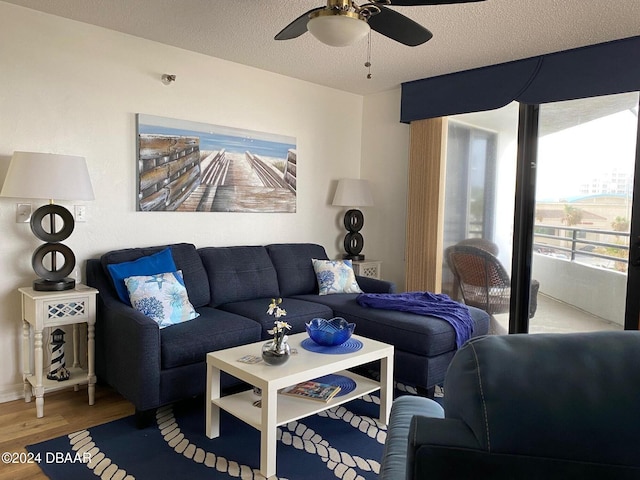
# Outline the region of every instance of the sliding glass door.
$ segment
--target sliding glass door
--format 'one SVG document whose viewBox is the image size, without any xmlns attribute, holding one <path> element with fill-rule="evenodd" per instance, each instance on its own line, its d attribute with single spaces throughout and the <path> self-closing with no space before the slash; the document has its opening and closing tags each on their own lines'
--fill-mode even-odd
<svg viewBox="0 0 640 480">
<path fill-rule="evenodd" d="M 445 259 L 452 246 L 469 245 L 489 249 L 503 267 L 508 277 L 511 264 L 517 143 L 518 105 L 515 103 L 498 110 L 453 116 L 449 118 L 446 159 L 443 243 L 445 253 L 442 290 L 453 298 L 484 307 L 482 298 L 491 286 L 487 286 L 483 293 L 480 285 L 474 285 L 466 292 L 460 288 L 452 270 L 457 268 Z M 499 307 L 488 306 L 495 312 L 491 327 L 492 331 L 505 333 L 508 327 L 509 290 L 503 292 Z M 482 276 L 474 259 L 465 255 L 458 267 L 457 275 Z"/>
<path fill-rule="evenodd" d="M 536 174 L 535 213 L 532 266 L 532 277 L 540 282 L 540 294 L 545 298 L 544 306 L 529 323 L 529 333 L 616 330 L 624 329 L 629 263 L 629 253 L 638 126 L 638 92 L 540 105 L 539 111 Z"/>
<path fill-rule="evenodd" d="M 624 94 L 531 106 L 513 104 L 498 110 L 449 117 L 447 144 L 444 223 L 443 291 L 460 300 L 465 300 L 447 260 L 446 248 L 483 239 L 485 245 L 490 244 L 497 259 L 509 276 L 512 295 L 507 312 L 491 314 L 493 331 L 514 333 L 565 332 L 626 329 L 637 329 L 640 307 L 640 275 L 640 182 L 634 182 L 640 163 L 638 151 L 638 92 Z"/>
</svg>

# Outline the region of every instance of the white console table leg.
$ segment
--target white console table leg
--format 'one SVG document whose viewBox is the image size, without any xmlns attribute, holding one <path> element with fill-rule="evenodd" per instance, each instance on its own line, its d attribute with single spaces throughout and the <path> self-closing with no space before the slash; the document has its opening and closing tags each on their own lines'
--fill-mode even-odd
<svg viewBox="0 0 640 480">
<path fill-rule="evenodd" d="M 88 387 L 89 405 L 94 405 L 95 401 L 95 386 L 96 382 L 95 367 L 95 325 L 93 321 L 87 322 L 87 339 L 88 361 L 87 371 L 88 379 Z"/>
<path fill-rule="evenodd" d="M 78 330 L 79 328 L 78 324 L 73 324 L 72 332 L 73 334 L 73 362 L 72 367 L 76 368 L 80 366 L 79 361 L 79 334 Z M 74 387 L 74 391 L 79 391 L 79 386 L 77 383 Z"/>
<path fill-rule="evenodd" d="M 35 330 L 34 335 L 34 348 L 35 366 L 36 384 L 34 388 L 34 391 L 36 399 L 36 408 L 37 418 L 42 418 L 44 415 L 44 397 L 43 374 L 43 335 L 42 330 Z"/>
<path fill-rule="evenodd" d="M 31 367 L 31 354 L 32 352 L 30 338 L 30 332 L 31 330 L 29 322 L 23 321 L 23 348 L 22 352 L 23 372 L 24 392 L 25 402 L 31 402 L 32 396 L 32 387 L 27 378 L 28 376 L 32 374 Z"/>
</svg>

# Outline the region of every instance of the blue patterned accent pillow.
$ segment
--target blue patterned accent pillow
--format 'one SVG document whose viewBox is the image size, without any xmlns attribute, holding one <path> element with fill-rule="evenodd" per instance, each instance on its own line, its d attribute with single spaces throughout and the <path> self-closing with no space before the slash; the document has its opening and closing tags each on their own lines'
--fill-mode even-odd
<svg viewBox="0 0 640 480">
<path fill-rule="evenodd" d="M 351 260 L 324 260 L 312 259 L 313 266 L 319 286 L 319 295 L 326 295 L 340 293 L 363 293 L 356 280 Z"/>
<path fill-rule="evenodd" d="M 173 272 L 177 270 L 176 266 L 173 259 L 171 248 L 167 248 L 154 254 L 142 257 L 137 260 L 107 265 L 107 268 L 110 274 L 119 297 L 123 303 L 130 305 L 128 292 L 124 281 L 126 277 L 157 274 L 167 272 Z"/>
<path fill-rule="evenodd" d="M 156 321 L 161 329 L 173 325 L 194 319 L 199 315 L 189 301 L 181 270 L 174 272 L 163 273 L 146 276 L 133 276 L 126 278 L 124 282 L 127 288 L 132 306 L 147 316 Z"/>
</svg>

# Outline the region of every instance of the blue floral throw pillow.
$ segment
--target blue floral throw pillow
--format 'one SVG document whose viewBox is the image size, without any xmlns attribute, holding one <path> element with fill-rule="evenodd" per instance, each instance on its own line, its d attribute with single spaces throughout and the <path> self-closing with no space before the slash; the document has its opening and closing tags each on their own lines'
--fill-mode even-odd
<svg viewBox="0 0 640 480">
<path fill-rule="evenodd" d="M 181 270 L 174 272 L 163 273 L 146 276 L 133 276 L 126 278 L 124 282 L 127 288 L 132 306 L 147 316 L 156 321 L 161 329 L 173 325 L 193 319 L 199 315 L 189 301 Z"/>
<path fill-rule="evenodd" d="M 340 261 L 312 259 L 314 271 L 315 271 L 319 288 L 319 295 L 326 295 L 340 293 L 363 293 L 356 280 L 351 260 L 346 260 Z"/>
</svg>

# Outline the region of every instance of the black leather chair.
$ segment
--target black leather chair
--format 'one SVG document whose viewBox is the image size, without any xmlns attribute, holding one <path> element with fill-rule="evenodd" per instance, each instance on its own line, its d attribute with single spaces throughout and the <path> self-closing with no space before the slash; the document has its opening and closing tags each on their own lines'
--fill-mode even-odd
<svg viewBox="0 0 640 480">
<path fill-rule="evenodd" d="M 437 412 L 432 400 L 401 397 L 394 402 L 385 450 L 381 471 L 382 480 L 443 478 L 450 479 L 640 479 L 640 332 L 619 331 L 569 334 L 529 334 L 482 337 L 470 340 L 454 356 L 445 379 L 444 413 Z M 403 447 L 406 454 L 402 462 L 399 457 Z M 404 430 L 407 435 L 397 435 Z"/>
</svg>

